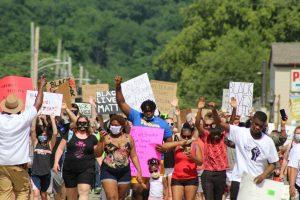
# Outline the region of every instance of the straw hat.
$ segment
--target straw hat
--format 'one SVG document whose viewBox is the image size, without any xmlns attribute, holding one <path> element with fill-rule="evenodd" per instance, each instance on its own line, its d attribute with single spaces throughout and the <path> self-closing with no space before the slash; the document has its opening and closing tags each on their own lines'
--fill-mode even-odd
<svg viewBox="0 0 300 200">
<path fill-rule="evenodd" d="M 19 98 L 14 94 L 9 94 L 5 99 L 1 101 L 0 106 L 3 112 L 12 113 L 10 114 L 15 114 L 21 111 L 23 107 L 23 103 L 21 99 L 17 99 Z"/>
</svg>

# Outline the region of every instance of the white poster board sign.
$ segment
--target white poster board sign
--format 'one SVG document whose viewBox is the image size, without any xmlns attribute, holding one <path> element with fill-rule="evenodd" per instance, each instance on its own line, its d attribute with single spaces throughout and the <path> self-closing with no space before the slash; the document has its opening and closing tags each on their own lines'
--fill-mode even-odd
<svg viewBox="0 0 300 200">
<path fill-rule="evenodd" d="M 44 92 L 44 97 L 42 106 L 40 110 L 40 113 L 46 115 L 60 116 L 61 112 L 62 102 L 63 96 L 62 94 L 54 93 Z M 38 93 L 39 92 L 35 91 L 27 90 L 25 108 L 34 105 L 36 97 Z"/>
<path fill-rule="evenodd" d="M 237 110 L 237 115 L 244 116 L 248 116 L 252 109 L 253 95 L 253 88 L 254 84 L 253 83 L 239 82 L 230 82 L 229 87 L 229 96 L 230 98 L 235 97 L 237 101 L 238 105 Z"/>
<path fill-rule="evenodd" d="M 255 178 L 250 175 L 246 174 L 244 174 L 241 181 L 237 200 L 289 200 L 289 185 L 284 185 L 284 183 L 282 182 L 277 182 L 272 180 L 266 179 L 263 183 L 259 184 L 260 185 L 255 184 L 254 179 Z"/>
<path fill-rule="evenodd" d="M 229 89 L 223 89 L 222 105 L 222 111 L 225 112 L 229 112 L 230 110 L 230 100 L 229 93 Z"/>
<path fill-rule="evenodd" d="M 88 117 L 91 117 L 92 115 L 92 110 L 91 112 L 92 107 L 91 109 L 91 104 L 87 103 L 76 103 L 79 108 L 80 113 Z"/>
<path fill-rule="evenodd" d="M 155 99 L 147 73 L 141 75 L 127 81 L 121 84 L 123 94 L 127 104 L 132 108 L 136 110 L 141 112 L 140 105 L 146 100 L 151 100 L 155 102 Z M 156 114 L 157 116 L 158 112 L 156 109 Z"/>
</svg>

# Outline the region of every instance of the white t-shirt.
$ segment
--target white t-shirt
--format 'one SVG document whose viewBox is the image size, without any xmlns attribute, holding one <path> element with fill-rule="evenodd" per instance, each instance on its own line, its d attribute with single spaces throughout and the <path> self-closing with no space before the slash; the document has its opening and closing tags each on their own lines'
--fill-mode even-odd
<svg viewBox="0 0 300 200">
<path fill-rule="evenodd" d="M 232 181 L 241 182 L 241 176 L 245 173 L 249 174 L 256 177 L 263 173 L 268 163 L 276 163 L 279 159 L 274 142 L 268 135 L 262 134 L 262 137 L 259 139 L 255 139 L 251 136 L 250 129 L 248 128 L 241 127 L 230 125 L 229 139 L 235 143 L 236 153 L 236 163 L 233 170 L 232 175 Z"/>
<path fill-rule="evenodd" d="M 150 184 L 150 186 L 149 197 L 158 198 L 163 198 L 163 179 L 161 175 L 159 179 L 154 179 L 151 177 L 149 182 Z"/>
<path fill-rule="evenodd" d="M 300 185 L 300 170 L 299 172 L 300 166 L 300 143 L 295 143 L 291 149 L 288 160 L 288 166 L 291 167 L 298 169 L 298 171 L 296 179 L 296 183 L 299 187 Z"/>
<path fill-rule="evenodd" d="M 6 115 L 8 114 L 0 114 L 0 165 L 15 165 L 22 164 L 30 162 L 29 153 L 29 141 L 30 129 L 31 123 L 36 116 L 37 112 L 36 108 L 33 106 L 28 108 L 22 113 L 18 115 L 16 114 Z"/>
</svg>

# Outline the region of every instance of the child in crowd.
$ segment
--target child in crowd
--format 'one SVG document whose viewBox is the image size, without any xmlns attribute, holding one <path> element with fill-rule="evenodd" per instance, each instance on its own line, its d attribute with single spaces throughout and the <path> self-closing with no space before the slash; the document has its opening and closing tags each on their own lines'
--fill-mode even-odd
<svg viewBox="0 0 300 200">
<path fill-rule="evenodd" d="M 149 171 L 151 175 L 149 182 L 147 185 L 143 184 L 144 189 L 150 190 L 148 200 L 160 200 L 167 199 L 167 182 L 166 178 L 160 173 L 159 165 L 160 167 L 160 162 L 159 160 L 155 158 L 152 158 L 148 160 Z"/>
</svg>

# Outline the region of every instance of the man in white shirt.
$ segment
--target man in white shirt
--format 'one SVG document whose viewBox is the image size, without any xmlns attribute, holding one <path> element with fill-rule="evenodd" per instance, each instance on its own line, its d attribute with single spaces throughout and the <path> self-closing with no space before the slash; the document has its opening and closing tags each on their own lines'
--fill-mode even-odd
<svg viewBox="0 0 300 200">
<path fill-rule="evenodd" d="M 21 99 L 18 99 L 15 94 L 9 94 L 0 104 L 2 112 L 0 115 L 0 199 L 6 200 L 13 199 L 14 195 L 17 200 L 28 200 L 30 193 L 30 181 L 27 169 L 27 163 L 30 162 L 29 153 L 29 141 L 30 127 L 33 120 L 36 116 L 43 102 L 43 89 L 46 83 L 45 75 L 41 75 L 40 82 L 38 90 L 38 94 L 34 106 L 27 108 L 24 112 L 20 113 L 24 105 Z"/>
<path fill-rule="evenodd" d="M 258 184 L 262 183 L 266 178 L 275 168 L 275 164 L 279 159 L 274 142 L 271 138 L 263 133 L 263 131 L 267 124 L 267 117 L 265 113 L 260 111 L 256 112 L 251 120 L 251 127 L 249 128 L 240 127 L 221 122 L 220 117 L 219 117 L 214 103 L 208 104 L 213 108 L 213 112 L 216 123 L 220 125 L 224 130 L 229 132 L 228 138 L 235 143 L 236 155 L 236 163 L 233 170 L 232 175 L 232 179 L 231 188 L 230 194 L 231 200 L 236 200 L 238 195 L 239 187 L 241 179 L 243 173 L 247 173 L 251 175 L 257 177 L 253 180 Z"/>
</svg>

